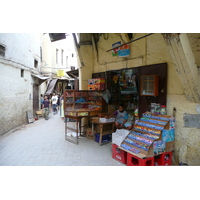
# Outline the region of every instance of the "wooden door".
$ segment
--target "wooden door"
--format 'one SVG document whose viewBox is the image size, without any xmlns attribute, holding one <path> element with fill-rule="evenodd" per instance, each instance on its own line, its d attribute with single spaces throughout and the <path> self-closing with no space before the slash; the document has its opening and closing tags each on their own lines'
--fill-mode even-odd
<svg viewBox="0 0 200 200">
<path fill-rule="evenodd" d="M 33 117 L 35 118 L 36 117 L 36 113 L 35 113 L 38 109 L 39 111 L 39 103 L 40 105 L 39 98 L 39 88 L 37 84 L 33 84 Z"/>
</svg>

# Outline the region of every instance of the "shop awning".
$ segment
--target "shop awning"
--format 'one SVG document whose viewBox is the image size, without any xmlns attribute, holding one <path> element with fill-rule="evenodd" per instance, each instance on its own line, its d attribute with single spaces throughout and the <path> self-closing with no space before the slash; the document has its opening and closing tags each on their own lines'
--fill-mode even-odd
<svg viewBox="0 0 200 200">
<path fill-rule="evenodd" d="M 56 84 L 58 80 L 59 79 L 52 79 L 49 83 L 47 87 L 47 89 L 45 93 L 45 94 L 49 94 L 48 95 L 52 93 Z"/>
<path fill-rule="evenodd" d="M 46 77 L 39 75 L 31 73 L 31 75 L 39 79 L 39 84 L 40 84 L 46 80 L 50 78 L 48 77 Z"/>
<path fill-rule="evenodd" d="M 77 70 L 73 70 L 71 71 L 65 72 L 72 78 L 78 79 L 79 77 L 79 71 Z"/>
</svg>

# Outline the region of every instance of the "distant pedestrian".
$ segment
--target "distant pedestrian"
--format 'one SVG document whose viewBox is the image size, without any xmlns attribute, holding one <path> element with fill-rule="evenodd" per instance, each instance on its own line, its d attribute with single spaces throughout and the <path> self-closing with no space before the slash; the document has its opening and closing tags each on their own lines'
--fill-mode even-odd
<svg viewBox="0 0 200 200">
<path fill-rule="evenodd" d="M 50 100 L 49 102 L 48 98 L 46 94 L 44 97 L 43 105 L 44 113 L 45 120 L 48 120 L 49 118 L 49 114 Z"/>
<path fill-rule="evenodd" d="M 64 121 L 64 95 L 61 95 L 60 100 L 60 116 Z"/>
<path fill-rule="evenodd" d="M 49 113 L 51 113 L 52 108 L 52 104 L 51 95 L 47 95 L 47 97 L 50 103 L 49 109 Z"/>
<path fill-rule="evenodd" d="M 61 95 L 57 94 L 58 99 L 57 102 L 57 109 L 59 112 L 60 108 L 60 96 Z"/>
<path fill-rule="evenodd" d="M 42 94 L 41 93 L 40 100 L 41 110 L 43 107 L 43 103 L 44 99 Z"/>
<path fill-rule="evenodd" d="M 51 99 L 52 101 L 52 107 L 54 115 L 57 113 L 57 104 L 58 98 L 54 92 L 53 95 Z"/>
</svg>

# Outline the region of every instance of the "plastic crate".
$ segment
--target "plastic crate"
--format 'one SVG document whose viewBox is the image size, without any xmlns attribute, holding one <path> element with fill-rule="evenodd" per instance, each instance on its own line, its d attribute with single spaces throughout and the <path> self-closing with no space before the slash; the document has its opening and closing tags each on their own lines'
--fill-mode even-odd
<svg viewBox="0 0 200 200">
<path fill-rule="evenodd" d="M 111 134 L 109 135 L 103 135 L 102 138 L 102 143 L 104 143 L 110 141 L 111 141 Z M 101 134 L 97 133 L 95 135 L 95 141 L 99 143 L 100 135 Z"/>
<path fill-rule="evenodd" d="M 127 152 L 121 149 L 119 149 L 118 145 L 114 144 L 112 144 L 112 158 L 124 164 L 128 163 L 127 162 Z"/>
<path fill-rule="evenodd" d="M 144 159 L 137 157 L 129 153 L 127 153 L 127 166 L 154 166 L 154 157 L 151 157 Z"/>
<path fill-rule="evenodd" d="M 170 165 L 168 166 L 172 165 L 172 151 L 170 152 L 165 152 L 159 155 L 155 156 L 154 161 L 154 165 L 157 166 L 166 166 Z"/>
</svg>

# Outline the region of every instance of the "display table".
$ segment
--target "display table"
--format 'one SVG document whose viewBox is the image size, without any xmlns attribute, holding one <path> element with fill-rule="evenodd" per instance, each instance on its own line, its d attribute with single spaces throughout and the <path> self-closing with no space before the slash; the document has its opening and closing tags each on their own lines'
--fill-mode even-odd
<svg viewBox="0 0 200 200">
<path fill-rule="evenodd" d="M 102 137 L 106 135 L 111 135 L 114 131 L 114 126 L 115 122 L 104 122 L 106 123 L 100 122 L 92 122 L 92 134 L 94 134 L 94 125 L 99 125 L 99 135 L 100 133 L 99 141 L 99 145 L 105 144 L 109 142 L 111 142 L 111 140 L 107 142 L 102 142 Z M 104 127 L 105 126 L 107 125 L 112 125 L 112 128 L 110 130 L 106 130 L 105 132 Z"/>
<path fill-rule="evenodd" d="M 81 122 L 83 117 L 88 117 L 86 116 L 77 116 L 65 115 L 66 120 L 67 118 L 71 119 L 76 120 L 76 124 L 75 128 L 70 127 L 68 124 L 67 119 L 65 122 L 65 140 L 72 142 L 76 144 L 78 144 L 78 133 L 80 133 L 80 136 L 85 136 L 81 134 Z M 71 137 L 67 136 L 67 134 L 68 130 L 71 130 L 75 132 L 76 133 L 76 137 Z"/>
</svg>

